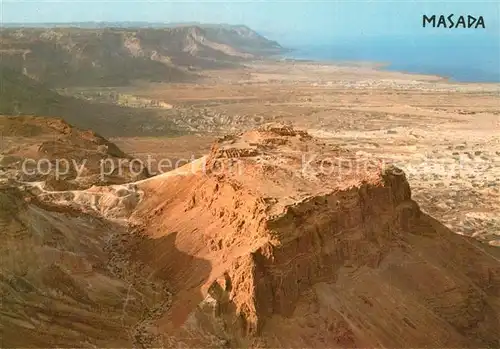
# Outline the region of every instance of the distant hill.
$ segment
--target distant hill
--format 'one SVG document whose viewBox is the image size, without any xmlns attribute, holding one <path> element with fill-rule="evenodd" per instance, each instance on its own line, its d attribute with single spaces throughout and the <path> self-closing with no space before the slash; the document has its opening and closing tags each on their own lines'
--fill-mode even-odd
<svg viewBox="0 0 500 349">
<path fill-rule="evenodd" d="M 59 118 L 28 116 L 20 116 L 12 117 L 0 115 L 0 133 L 3 143 L 0 156 L 0 170 L 6 170 L 11 174 L 6 177 L 16 178 L 26 181 L 45 181 L 44 187 L 49 187 L 53 190 L 64 190 L 89 187 L 98 184 L 116 184 L 145 178 L 150 175 L 147 170 L 139 168 L 135 171 L 124 165 L 119 165 L 121 159 L 122 163 L 133 158 L 119 149 L 115 144 L 90 130 L 82 130 L 72 126 Z M 80 175 L 75 167 L 67 168 L 64 174 L 59 174 L 52 168 L 48 171 L 37 173 L 35 165 L 25 164 L 31 167 L 30 171 L 22 171 L 24 157 L 33 160 L 47 159 L 51 161 L 62 159 L 73 161 L 83 166 Z M 100 175 L 101 162 L 107 159 L 109 164 L 113 163 L 118 170 L 112 173 L 110 169 L 107 174 Z"/>
<path fill-rule="evenodd" d="M 56 92 L 51 90 L 41 83 L 35 81 L 13 69 L 0 65 L 0 114 L 12 115 L 23 114 L 35 114 L 48 115 L 53 113 L 60 109 L 62 105 L 67 103 L 78 102 L 77 100 L 67 97 L 62 96 Z"/>
<path fill-rule="evenodd" d="M 0 115 L 33 115 L 54 117 L 61 117 L 67 122 L 81 129 L 92 129 L 107 137 L 132 135 L 168 135 L 177 134 L 175 127 L 170 121 L 161 118 L 151 110 L 123 107 L 109 104 L 97 103 L 92 103 L 75 98 L 61 95 L 44 84 L 30 78 L 13 69 L 0 65 Z"/>
<path fill-rule="evenodd" d="M 125 85 L 135 80 L 145 80 L 161 82 L 182 81 L 190 81 L 197 78 L 195 71 L 202 69 L 216 69 L 236 66 L 242 62 L 282 52 L 283 48 L 277 42 L 269 40 L 245 26 L 219 25 L 180 25 L 162 28 L 143 27 L 129 28 L 133 23 L 105 23 L 112 27 L 100 28 L 100 23 L 94 23 L 95 29 L 89 24 L 70 23 L 71 27 L 64 27 L 60 23 L 58 27 L 6 28 L 0 29 L 0 62 L 4 65 L 51 86 L 116 86 Z"/>
</svg>

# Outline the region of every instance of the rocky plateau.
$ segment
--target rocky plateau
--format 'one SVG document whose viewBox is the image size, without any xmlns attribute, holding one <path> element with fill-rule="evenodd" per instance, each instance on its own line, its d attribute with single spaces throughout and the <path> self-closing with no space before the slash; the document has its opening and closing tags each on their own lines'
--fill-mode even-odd
<svg viewBox="0 0 500 349">
<path fill-rule="evenodd" d="M 55 189 L 38 184 L 45 179 L 21 179 L 4 170 L 0 190 L 0 230 L 3 235 L 0 288 L 2 303 L 1 319 L 2 345 L 8 347 L 72 347 L 76 343 L 90 347 L 327 347 L 331 348 L 398 347 L 499 348 L 500 308 L 500 251 L 496 247 L 456 234 L 422 210 L 412 198 L 410 185 L 403 170 L 361 157 L 348 148 L 315 138 L 306 131 L 281 123 L 275 123 L 219 138 L 206 155 L 182 167 L 160 175 L 71 189 Z M 114 145 L 91 133 L 81 133 L 58 120 L 45 124 L 59 135 L 58 144 L 77 144 L 84 139 L 97 147 L 107 145 L 106 156 L 127 157 Z"/>
</svg>

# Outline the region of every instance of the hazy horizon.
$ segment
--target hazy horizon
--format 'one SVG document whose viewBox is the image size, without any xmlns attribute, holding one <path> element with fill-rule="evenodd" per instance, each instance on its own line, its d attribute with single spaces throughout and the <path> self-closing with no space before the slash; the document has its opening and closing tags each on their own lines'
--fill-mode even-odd
<svg viewBox="0 0 500 349">
<path fill-rule="evenodd" d="M 475 2 L 451 1 L 352 1 L 308 2 L 288 1 L 252 2 L 230 1 L 208 2 L 204 1 L 192 2 L 164 1 L 144 2 L 117 0 L 113 1 L 25 0 L 18 1 L 4 0 L 0 9 L 1 22 L 6 26 L 13 23 L 26 25 L 45 24 L 96 23 L 132 23 L 165 25 L 200 24 L 217 24 L 244 25 L 287 48 L 295 49 L 297 57 L 318 60 L 364 60 L 389 62 L 393 68 L 422 73 L 442 74 L 460 79 L 484 81 L 500 81 L 500 3 L 490 1 Z M 461 15 L 483 16 L 486 29 L 451 29 L 422 27 L 422 15 L 448 15 L 453 13 L 457 17 Z"/>
<path fill-rule="evenodd" d="M 209 2 L 205 1 L 189 2 L 167 1 L 126 1 L 122 0 L 108 1 L 81 0 L 77 1 L 65 0 L 54 1 L 50 0 L 3 0 L 0 9 L 1 22 L 5 24 L 14 23 L 24 23 L 119 22 L 178 23 L 188 22 L 211 23 L 220 23 L 236 25 L 245 25 L 256 31 L 288 45 L 306 42 L 330 42 L 343 39 L 380 36 L 416 36 L 443 33 L 444 29 L 430 28 L 422 28 L 422 15 L 445 14 L 484 16 L 486 29 L 463 29 L 447 30 L 449 35 L 475 38 L 487 35 L 500 36 L 500 6 L 498 2 L 429 1 L 339 1 L 320 2 L 276 1 L 260 2 L 223 1 Z"/>
</svg>

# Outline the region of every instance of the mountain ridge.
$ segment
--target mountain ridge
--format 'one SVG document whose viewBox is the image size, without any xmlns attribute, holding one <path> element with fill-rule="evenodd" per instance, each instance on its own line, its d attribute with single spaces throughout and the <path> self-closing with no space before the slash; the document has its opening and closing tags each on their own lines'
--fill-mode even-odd
<svg viewBox="0 0 500 349">
<path fill-rule="evenodd" d="M 163 28 L 79 28 L 75 27 L 67 28 L 58 27 L 50 28 L 4 28 L 0 30 L 0 52 L 2 53 L 0 63 L 52 86 L 113 86 L 126 85 L 135 80 L 145 80 L 163 82 L 183 82 L 196 80 L 197 76 L 194 70 L 235 67 L 249 60 L 258 59 L 279 53 L 284 50 L 277 42 L 269 40 L 245 26 L 188 25 Z"/>
<path fill-rule="evenodd" d="M 60 117 L 76 127 L 83 129 L 92 129 L 105 136 L 148 134 L 176 134 L 175 127 L 169 120 L 159 117 L 151 111 L 97 102 L 91 102 L 72 97 L 59 94 L 44 83 L 33 79 L 13 69 L 0 64 L 0 115 L 22 116 L 26 115 L 46 117 Z M 148 131 L 145 126 L 150 126 L 158 131 Z"/>
</svg>

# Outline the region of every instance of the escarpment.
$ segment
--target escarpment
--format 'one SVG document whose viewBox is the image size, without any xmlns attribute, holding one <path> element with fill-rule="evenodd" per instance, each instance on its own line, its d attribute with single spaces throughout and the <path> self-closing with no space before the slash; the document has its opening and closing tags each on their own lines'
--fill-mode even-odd
<svg viewBox="0 0 500 349">
<path fill-rule="evenodd" d="M 139 247 L 138 257 L 156 269 L 156 274 L 169 281 L 174 291 L 173 306 L 157 324 L 167 341 L 192 345 L 297 347 L 430 346 L 494 347 L 499 344 L 495 332 L 498 324 L 500 270 L 497 251 L 454 233 L 420 210 L 418 204 L 412 200 L 410 186 L 404 173 L 397 168 L 358 158 L 348 150 L 316 140 L 304 132 L 283 125 L 268 125 L 258 130 L 221 138 L 206 157 L 199 159 L 196 166 L 145 181 L 138 186 L 146 195 L 131 218 L 150 243 Z M 175 255 L 182 250 L 182 258 Z"/>
<path fill-rule="evenodd" d="M 411 200 L 409 188 L 404 174 L 389 171 L 381 180 L 387 179 L 386 184 L 382 181 L 378 183 L 362 184 L 358 187 L 353 187 L 318 196 L 313 196 L 287 207 L 280 216 L 266 221 L 267 234 L 274 238 L 249 255 L 247 263 L 239 264 L 230 275 L 250 273 L 251 277 L 243 282 L 252 282 L 251 288 L 254 293 L 251 304 L 243 314 L 248 333 L 257 334 L 267 316 L 278 314 L 286 316 L 292 315 L 299 297 L 316 283 L 334 281 L 337 270 L 343 266 L 376 268 L 387 254 L 399 235 L 411 231 L 412 223 L 409 217 L 419 217 L 420 211 L 417 204 Z M 235 303 L 239 304 L 238 283 L 232 282 L 233 287 L 232 298 Z M 248 308 L 252 309 L 254 313 L 248 315 Z M 406 212 L 402 217 L 400 212 Z"/>
</svg>

